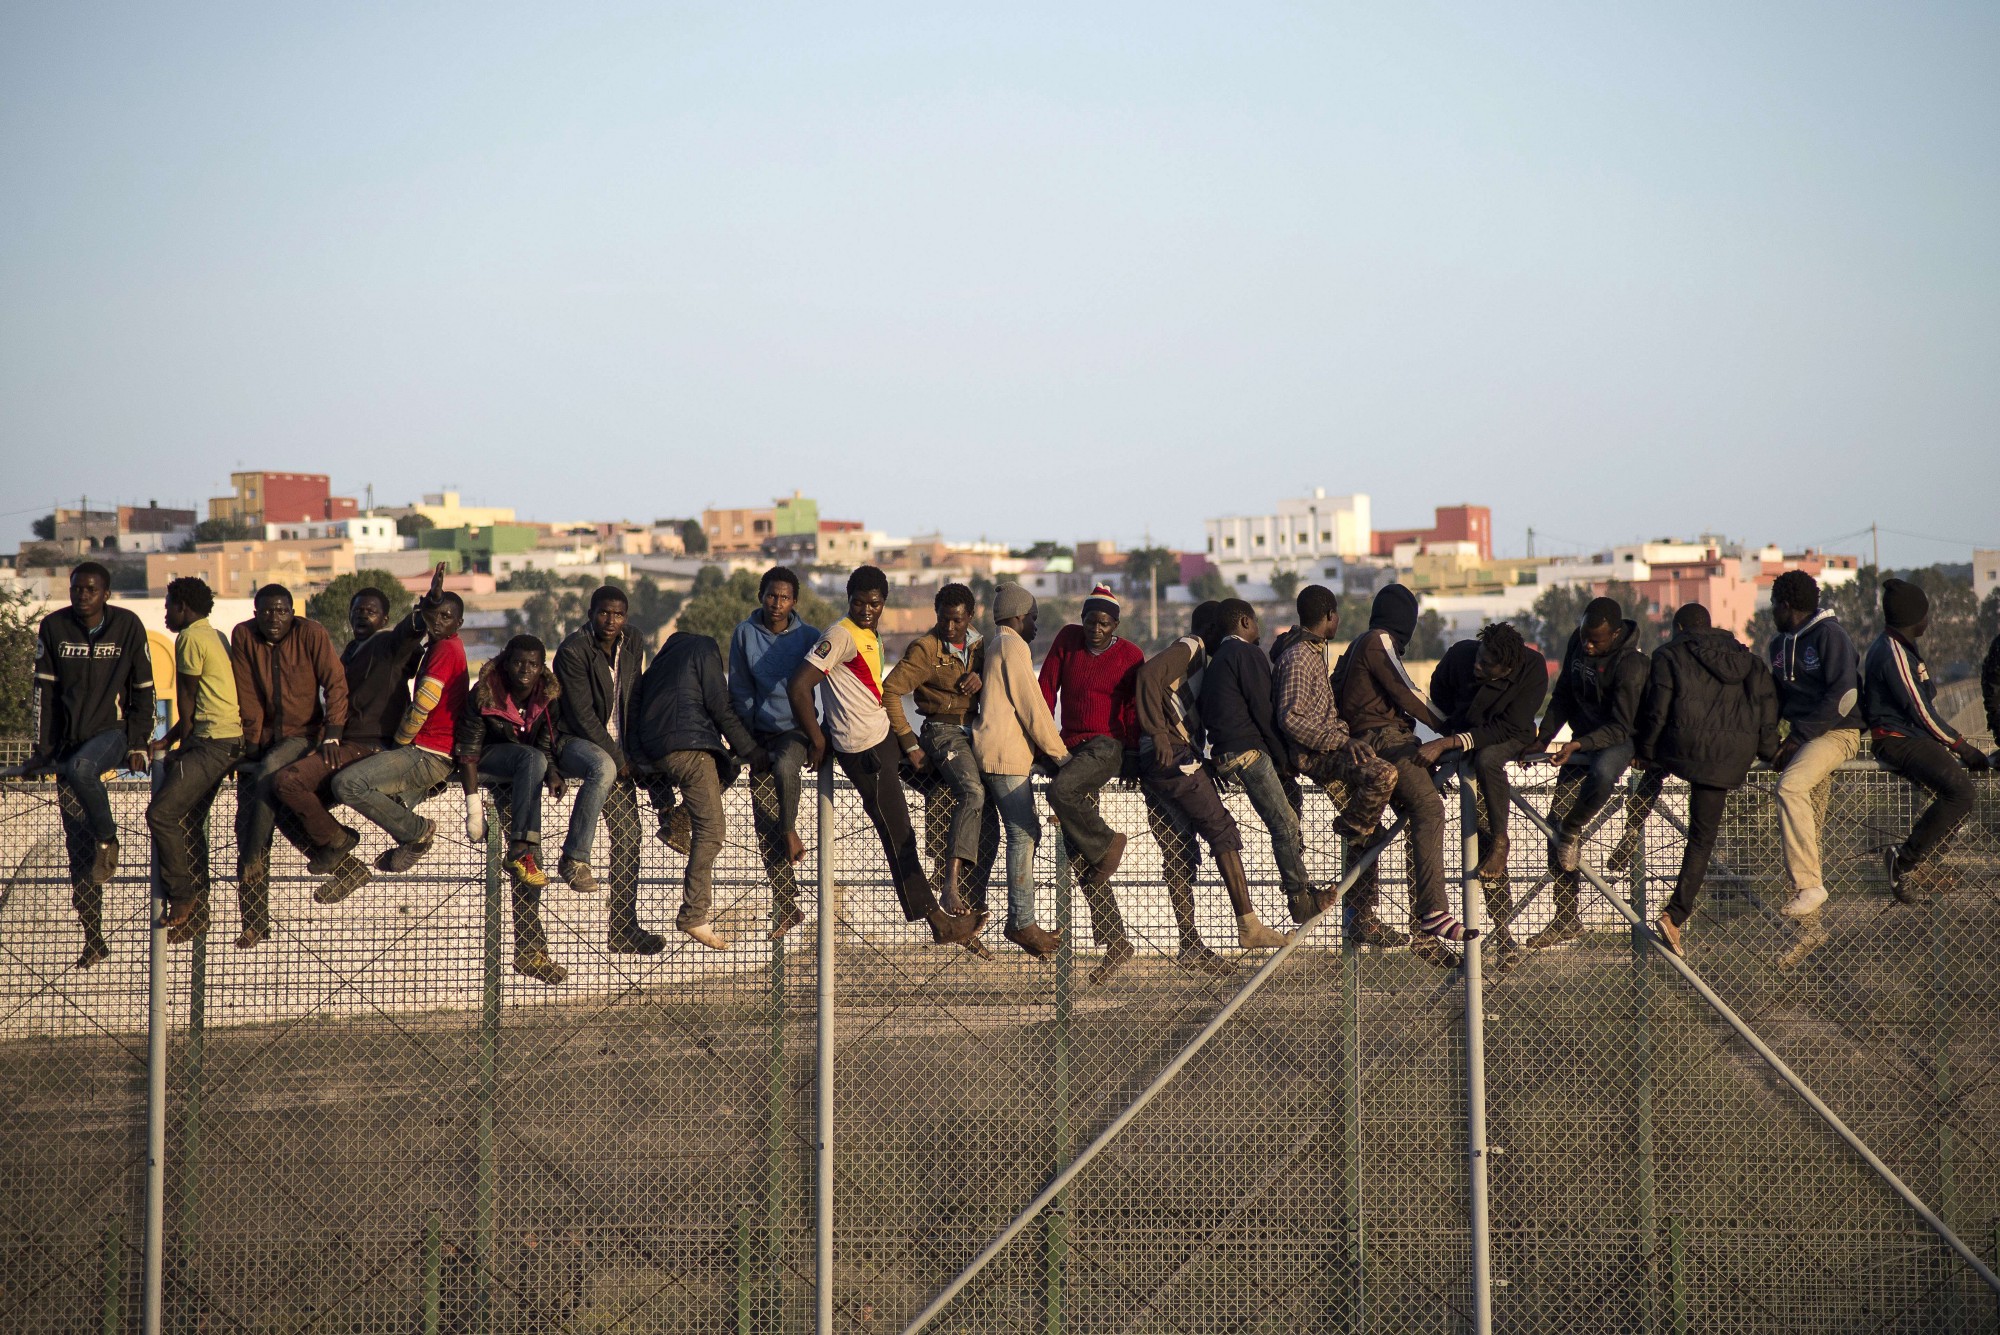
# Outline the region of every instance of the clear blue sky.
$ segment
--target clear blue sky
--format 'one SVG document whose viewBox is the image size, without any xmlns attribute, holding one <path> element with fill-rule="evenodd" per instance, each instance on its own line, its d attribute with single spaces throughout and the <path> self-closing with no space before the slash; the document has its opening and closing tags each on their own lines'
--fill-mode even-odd
<svg viewBox="0 0 2000 1335">
<path fill-rule="evenodd" d="M 6 0 L 0 22 L 0 510 L 41 513 L 53 497 L 199 499 L 239 466 L 321 471 L 388 504 L 444 483 L 533 517 L 655 517 L 806 489 L 832 514 L 903 532 L 1199 541 L 1205 514 L 1257 511 L 1313 485 L 1370 492 L 1383 527 L 1425 522 L 1433 503 L 1488 502 L 1505 549 L 1534 524 L 1552 550 L 1704 529 L 1795 544 L 1883 524 L 1892 562 L 1955 560 L 2000 535 L 2000 9 L 1990 4 L 1348 5 L 106 5 Z M 0 519 L 0 538 L 26 536 L 25 512 Z"/>
</svg>

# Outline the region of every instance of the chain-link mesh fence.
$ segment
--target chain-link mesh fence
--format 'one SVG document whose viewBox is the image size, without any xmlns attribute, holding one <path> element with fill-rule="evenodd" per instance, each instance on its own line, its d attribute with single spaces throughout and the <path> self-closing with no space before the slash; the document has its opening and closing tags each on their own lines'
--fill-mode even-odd
<svg viewBox="0 0 2000 1335">
<path fill-rule="evenodd" d="M 515 829 L 503 800 L 476 843 L 454 792 L 422 804 L 438 835 L 423 860 L 334 897 L 279 830 L 270 864 L 270 938 L 241 947 L 235 785 L 224 781 L 208 820 L 213 885 L 205 929 L 171 948 L 164 1314 L 173 1330 L 811 1330 L 814 1318 L 817 806 L 810 773 L 798 814 L 803 862 L 756 832 L 749 776 L 725 790 L 712 880 L 717 951 L 674 929 L 688 856 L 710 833 L 661 822 L 643 792 L 610 804 L 589 856 L 600 888 L 580 894 L 558 874 L 572 797 L 542 803 L 547 888 L 523 895 L 504 866 Z M 1470 1324 L 1463 971 L 1346 941 L 1328 913 L 1139 1114 L 944 1309 L 935 1330 L 1458 1331 Z M 1983 1330 L 1993 1297 L 1585 882 L 1578 901 L 1588 934 L 1559 950 L 1486 950 L 1485 1028 L 1496 1328 L 1503 1330 Z M 1168 1065 L 1268 958 L 1237 950 L 1237 925 L 1207 848 L 1190 852 L 1123 782 L 1102 793 L 1105 818 L 1132 841 L 1109 890 L 1135 958 L 1097 983 L 1113 932 L 1105 899 L 1068 864 L 1044 805 L 1034 866 L 1039 919 L 1064 945 L 1038 961 L 1005 941 L 1006 851 L 960 892 L 992 913 L 982 951 L 940 945 L 900 907 L 881 840 L 847 781 L 833 785 L 835 1329 L 899 1331 Z M 1824 830 L 1832 900 L 1805 929 L 1776 912 L 1786 892 L 1764 775 L 1732 798 L 1686 951 L 1698 971 L 1957 1232 L 1990 1257 L 2000 1216 L 1995 784 L 1927 877 L 1932 903 L 1895 905 L 1870 849 L 1898 838 L 1920 804 L 1903 780 L 1863 766 L 1834 776 Z M 111 784 L 124 864 L 103 893 L 107 959 L 80 971 L 72 867 L 53 783 L 0 784 L 6 887 L 0 902 L 0 1191 L 9 1223 L 0 1268 L 0 1329 L 122 1329 L 137 1323 L 146 1165 L 146 784 Z M 1628 808 L 1611 803 L 1583 858 L 1653 919 L 1678 866 L 1687 795 L 1667 784 L 1628 859 L 1616 858 Z M 1517 812 L 1510 871 L 1516 941 L 1550 924 L 1543 840 Z M 1231 791 L 1255 908 L 1273 926 L 1288 916 L 1268 836 L 1245 796 Z M 905 791 L 916 840 L 938 891 L 951 794 L 928 784 Z M 1314 883 L 1337 881 L 1343 856 L 1326 796 L 1308 788 L 1302 825 Z M 1383 850 L 1381 914 L 1392 930 L 1409 928 L 1407 835 Z M 614 875 L 637 846 L 637 938 L 617 931 Z M 771 942 L 772 911 L 791 902 L 792 877 L 807 921 Z M 391 841 L 344 812 L 370 868 Z M 1459 865 L 1457 795 L 1447 798 L 1446 860 Z M 534 977 L 539 940 L 564 981 Z M 1525 805 L 1546 812 L 1547 784 L 1520 789 Z M 1185 924 L 1219 959 L 1186 949 Z"/>
</svg>

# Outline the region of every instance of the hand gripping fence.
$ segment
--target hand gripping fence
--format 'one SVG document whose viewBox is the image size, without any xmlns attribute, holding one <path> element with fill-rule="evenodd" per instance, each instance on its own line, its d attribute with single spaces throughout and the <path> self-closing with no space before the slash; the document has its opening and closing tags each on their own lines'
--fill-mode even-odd
<svg viewBox="0 0 2000 1335">
<path fill-rule="evenodd" d="M 2000 1189 L 2000 782 L 1977 780 L 1978 807 L 1925 871 L 1947 891 L 1920 907 L 1890 900 L 1875 847 L 1902 837 L 1928 796 L 1862 760 L 1838 770 L 1816 796 L 1831 901 L 1809 932 L 1775 911 L 1785 892 L 1769 773 L 1731 796 L 1684 959 L 1659 947 L 1649 925 L 1687 825 L 1684 786 L 1621 790 L 1586 836 L 1584 938 L 1538 951 L 1513 940 L 1551 922 L 1541 840 L 1551 784 L 1527 778 L 1514 798 L 1518 897 L 1477 876 L 1484 827 L 1469 775 L 1443 813 L 1466 923 L 1485 933 L 1458 957 L 1359 942 L 1327 911 L 1267 957 L 1175 956 L 1175 923 L 1191 893 L 1160 814 L 1120 780 L 1102 790 L 1103 818 L 1132 840 L 1114 886 L 1137 957 L 1100 982 L 1115 918 L 1046 823 L 1030 870 L 1060 950 L 1033 961 L 987 929 L 988 959 L 906 922 L 875 826 L 833 766 L 803 784 L 796 870 L 757 831 L 758 789 L 727 788 L 710 917 L 729 947 L 712 951 L 673 929 L 689 856 L 610 803 L 591 858 L 600 886 L 636 865 L 639 924 L 666 939 L 658 954 L 606 945 L 617 893 L 577 891 L 556 874 L 576 794 L 541 804 L 547 888 L 509 899 L 505 800 L 471 842 L 455 790 L 418 802 L 440 833 L 422 864 L 328 899 L 281 818 L 255 897 L 239 884 L 237 785 L 222 784 L 198 848 L 213 926 L 170 943 L 160 927 L 141 780 L 109 783 L 122 856 L 100 896 L 78 887 L 73 802 L 55 782 L 0 779 L 0 1331 L 851 1332 L 1598 1331 L 1992 1330 Z M 1312 885 L 1347 895 L 1377 879 L 1387 928 L 1405 927 L 1412 819 L 1343 868 L 1328 795 L 1305 790 L 1300 829 Z M 1275 921 L 1285 877 L 1264 810 L 1226 785 L 1254 905 Z M 923 862 L 936 887 L 956 802 L 916 777 L 905 791 Z M 1211 864 L 1191 889 L 1194 925 L 1220 948 L 1235 930 Z M 78 968 L 79 913 L 100 914 L 110 956 Z M 982 844 L 992 875 L 961 893 L 1000 912 L 1006 859 Z M 806 921 L 775 943 L 767 930 L 795 875 Z M 239 906 L 269 908 L 271 936 L 235 949 Z M 371 865 L 391 841 L 339 809 Z M 560 983 L 521 972 L 527 945 L 568 972 Z"/>
</svg>

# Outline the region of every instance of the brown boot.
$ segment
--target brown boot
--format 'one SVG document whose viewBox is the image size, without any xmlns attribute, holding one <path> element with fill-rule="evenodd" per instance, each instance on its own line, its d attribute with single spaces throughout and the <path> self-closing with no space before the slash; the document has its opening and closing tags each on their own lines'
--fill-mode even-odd
<svg viewBox="0 0 2000 1335">
<path fill-rule="evenodd" d="M 1098 884 L 1108 883 L 1117 871 L 1128 843 L 1127 835 L 1115 832 L 1104 856 L 1097 863 L 1093 869 L 1093 876 Z"/>
<path fill-rule="evenodd" d="M 1060 934 L 1046 931 L 1033 923 L 1021 929 L 1007 928 L 1002 935 L 1035 958 L 1041 958 L 1054 953 L 1060 944 Z"/>
<path fill-rule="evenodd" d="M 1494 838 L 1489 849 L 1476 868 L 1476 874 L 1482 881 L 1493 882 L 1504 880 L 1507 876 L 1507 867 L 1510 842 L 1508 835 L 1503 833 Z"/>
</svg>

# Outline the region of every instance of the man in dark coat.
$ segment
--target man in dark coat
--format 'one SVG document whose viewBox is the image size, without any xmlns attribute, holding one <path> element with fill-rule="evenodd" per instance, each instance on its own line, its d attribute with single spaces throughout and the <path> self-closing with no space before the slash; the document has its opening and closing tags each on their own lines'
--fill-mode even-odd
<svg viewBox="0 0 2000 1335">
<path fill-rule="evenodd" d="M 1779 745 L 1777 697 L 1771 675 L 1760 659 L 1726 631 L 1713 628 L 1707 608 L 1690 602 L 1675 613 L 1675 638 L 1652 655 L 1649 685 L 1636 742 L 1638 763 L 1651 773 L 1677 776 L 1690 785 L 1687 840 L 1675 891 L 1655 929 L 1668 948 L 1680 955 L 1682 929 L 1691 917 L 1711 856 L 1729 791 L 1743 784 L 1753 759 L 1774 759 Z"/>
</svg>

